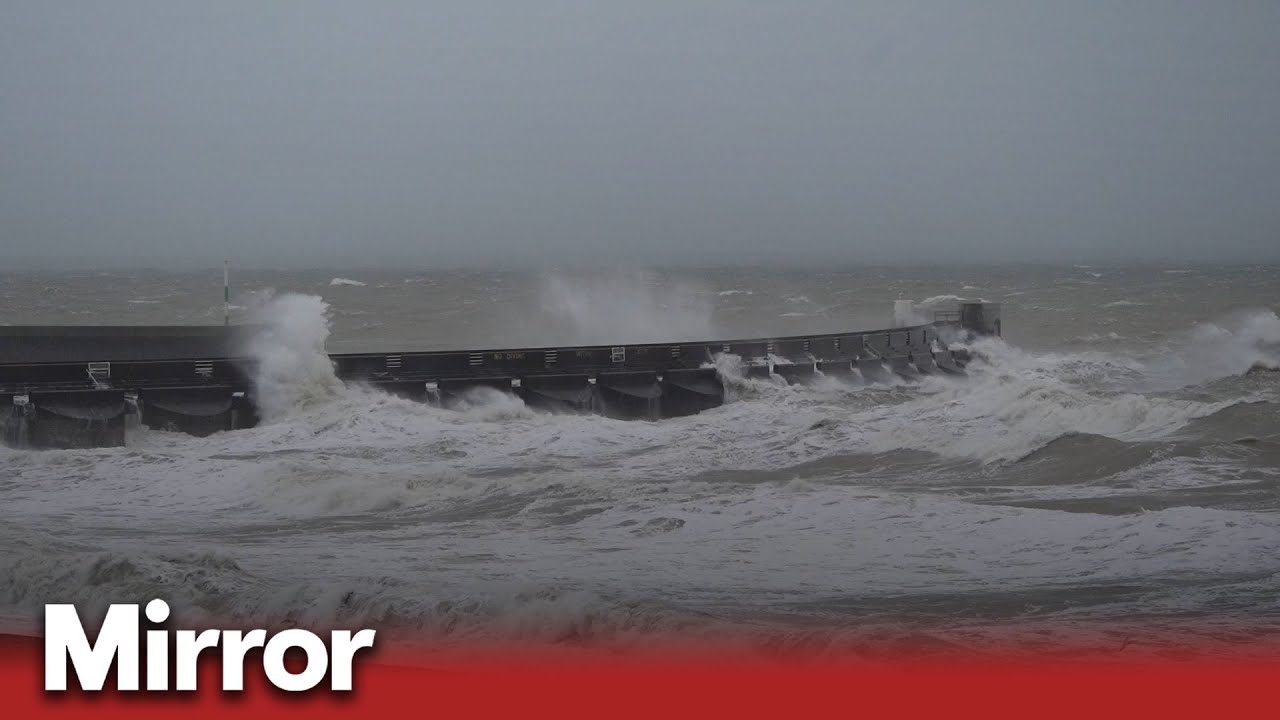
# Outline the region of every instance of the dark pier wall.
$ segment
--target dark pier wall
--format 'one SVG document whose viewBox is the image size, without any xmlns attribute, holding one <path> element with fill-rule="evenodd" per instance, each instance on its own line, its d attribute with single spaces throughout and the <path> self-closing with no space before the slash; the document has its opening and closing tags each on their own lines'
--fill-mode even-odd
<svg viewBox="0 0 1280 720">
<path fill-rule="evenodd" d="M 575 375 L 538 375 L 521 378 L 520 398 L 530 407 L 550 412 L 572 413 L 589 412 L 593 406 L 594 390 L 590 376 L 585 373 Z"/>
<path fill-rule="evenodd" d="M 57 391 L 31 394 L 27 405 L 22 408 L 27 442 L 32 448 L 79 448 L 124 446 L 125 442 L 125 415 L 128 408 L 124 391 L 107 390 L 89 391 Z"/>
<path fill-rule="evenodd" d="M 695 414 L 722 405 L 724 401 L 724 386 L 715 368 L 689 369 L 670 370 L 663 373 L 661 384 L 660 413 L 661 417 L 675 417 Z"/>
<path fill-rule="evenodd" d="M 662 389 L 656 372 L 637 371 L 600 373 L 596 378 L 595 388 L 596 410 L 601 414 L 614 418 L 656 420 L 661 417 L 660 400 L 662 396 Z"/>
<path fill-rule="evenodd" d="M 407 353 L 331 354 L 335 372 L 344 381 L 362 383 L 414 401 L 434 401 L 446 407 L 465 407 L 480 387 L 513 394 L 531 407 L 552 412 L 594 412 L 618 418 L 653 420 L 697 413 L 724 403 L 724 385 L 712 364 L 720 354 L 737 355 L 748 378 L 777 376 L 789 383 L 809 383 L 821 374 L 852 383 L 880 383 L 940 374 L 962 374 L 967 355 L 946 347 L 954 338 L 1000 332 L 1000 307 L 992 304 L 966 304 L 932 324 L 893 329 L 797 337 L 661 344 Z M 254 362 L 242 353 L 257 327 L 126 327 L 0 328 L 0 437 L 6 444 L 36 447 L 121 446 L 125 440 L 125 418 L 135 407 L 144 426 L 199 435 L 253 426 L 259 421 L 253 399 Z"/>
<path fill-rule="evenodd" d="M 151 428 L 179 431 L 198 436 L 206 436 L 219 431 L 233 429 L 233 390 L 225 387 L 191 387 L 193 388 L 143 390 L 138 393 L 138 403 L 142 423 Z"/>
</svg>

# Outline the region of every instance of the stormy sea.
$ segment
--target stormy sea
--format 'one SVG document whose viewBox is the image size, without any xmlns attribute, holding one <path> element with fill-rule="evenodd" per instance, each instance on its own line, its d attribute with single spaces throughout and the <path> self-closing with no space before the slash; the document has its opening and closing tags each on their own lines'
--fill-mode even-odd
<svg viewBox="0 0 1280 720">
<path fill-rule="evenodd" d="M 36 452 L 0 447 L 0 621 L 8 631 L 37 632 L 44 602 L 75 602 L 92 614 L 112 603 L 167 599 L 184 625 L 381 627 L 387 640 L 445 652 L 485 646 L 627 653 L 673 641 L 735 646 L 745 653 L 891 653 L 907 647 L 933 652 L 1273 653 L 1280 644 L 1280 292 L 1280 267 L 1064 265 L 787 271 L 744 268 L 572 272 L 325 270 L 299 272 L 232 270 L 232 322 L 270 323 L 276 343 L 259 349 L 262 425 L 201 438 L 131 427 L 127 448 Z M 447 410 L 337 381 L 322 351 L 464 349 L 777 336 L 888 327 L 897 299 L 911 299 L 922 317 L 964 299 L 1002 302 L 1004 337 L 973 340 L 967 376 L 864 386 L 826 377 L 805 385 L 745 377 L 732 356 L 718 358 L 727 403 L 695 416 L 651 422 L 538 412 L 497 391 L 476 392 L 462 410 Z M 0 275 L 0 324 L 203 324 L 223 322 L 221 267 L 208 271 L 8 272 Z"/>
</svg>

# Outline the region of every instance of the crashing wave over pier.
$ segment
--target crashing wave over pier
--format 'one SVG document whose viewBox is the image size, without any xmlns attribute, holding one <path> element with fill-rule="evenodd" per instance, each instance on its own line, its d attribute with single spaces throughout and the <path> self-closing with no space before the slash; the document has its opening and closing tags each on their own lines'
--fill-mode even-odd
<svg viewBox="0 0 1280 720">
<path fill-rule="evenodd" d="M 965 303 L 956 311 L 936 312 L 933 322 L 876 330 L 768 338 L 671 343 L 420 352 L 325 353 L 322 346 L 274 355 L 260 351 L 289 329 L 254 325 L 212 326 L 61 326 L 0 328 L 0 417 L 4 443 L 15 447 L 49 448 L 124 446 L 129 416 L 149 427 L 201 435 L 256 426 L 272 409 L 272 394 L 280 384 L 297 388 L 296 375 L 312 372 L 336 382 L 364 384 L 406 398 L 451 407 L 464 406 L 479 387 L 515 395 L 531 408 L 553 412 L 590 412 L 617 418 L 650 420 L 694 414 L 724 403 L 724 386 L 715 362 L 718 356 L 737 356 L 749 377 L 777 376 L 789 383 L 807 383 L 820 373 L 856 383 L 881 383 L 933 374 L 962 374 L 967 355 L 950 345 L 970 335 L 1000 335 L 1000 305 L 992 303 Z M 317 357 L 322 367 L 307 368 Z"/>
</svg>

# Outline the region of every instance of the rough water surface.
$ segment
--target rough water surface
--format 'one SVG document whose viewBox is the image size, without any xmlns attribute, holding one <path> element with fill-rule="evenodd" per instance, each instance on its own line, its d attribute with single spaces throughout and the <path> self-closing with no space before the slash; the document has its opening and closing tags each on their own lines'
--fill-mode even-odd
<svg viewBox="0 0 1280 720">
<path fill-rule="evenodd" d="M 1279 268 L 972 267 L 807 273 L 733 269 L 652 273 L 252 272 L 237 277 L 235 320 L 270 322 L 279 331 L 254 352 L 262 362 L 263 426 L 201 438 L 136 429 L 127 448 L 35 452 L 0 447 L 0 613 L 9 628 L 34 628 L 42 603 L 75 601 L 87 608 L 165 597 L 182 623 L 375 625 L 441 648 L 491 642 L 624 651 L 669 638 L 752 641 L 753 647 L 918 644 L 981 650 L 1014 642 L 1033 648 L 1073 642 L 1104 648 L 1141 645 L 1161 651 L 1275 641 L 1280 624 L 1280 373 Z M 337 382 L 319 350 L 451 348 L 704 339 L 884 327 L 897 298 L 912 298 L 922 314 L 963 298 L 1004 302 L 1005 339 L 978 341 L 968 379 L 930 378 L 920 383 L 854 388 L 830 378 L 805 387 L 742 378 L 729 357 L 720 362 L 730 402 L 697 416 L 650 423 L 539 413 L 496 391 L 476 395 L 465 412 L 443 410 Z M 0 274 L 0 323 L 220 323 L 220 274 L 106 273 Z"/>
</svg>

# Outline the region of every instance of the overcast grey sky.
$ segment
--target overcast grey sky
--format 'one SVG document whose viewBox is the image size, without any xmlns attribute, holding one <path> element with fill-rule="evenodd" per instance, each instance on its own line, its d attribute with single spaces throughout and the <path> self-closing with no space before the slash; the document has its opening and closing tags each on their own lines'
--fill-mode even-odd
<svg viewBox="0 0 1280 720">
<path fill-rule="evenodd" d="M 837 262 L 1142 259 L 1280 260 L 1280 1 L 1011 0 L 1003 2 L 618 0 L 306 2 L 60 2 L 4 0 L 0 8 L 0 245 L 11 262 L 51 265 L 104 259 L 167 263 L 326 264 Z"/>
</svg>

